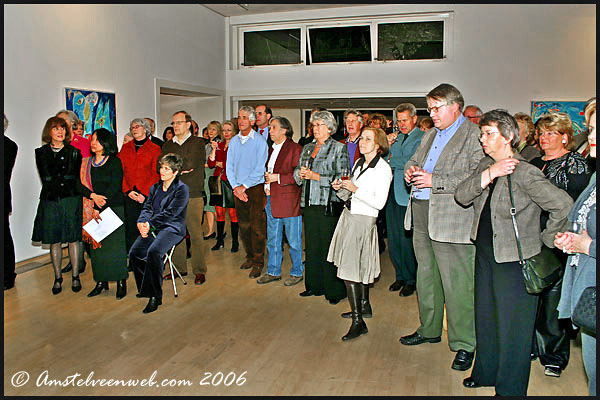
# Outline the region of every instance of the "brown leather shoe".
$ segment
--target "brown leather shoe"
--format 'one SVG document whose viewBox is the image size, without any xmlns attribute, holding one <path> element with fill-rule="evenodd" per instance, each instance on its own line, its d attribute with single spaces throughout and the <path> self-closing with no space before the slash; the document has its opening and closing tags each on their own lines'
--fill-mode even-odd
<svg viewBox="0 0 600 400">
<path fill-rule="evenodd" d="M 253 263 L 251 261 L 247 260 L 240 266 L 240 269 L 251 269 L 249 268 L 253 267 Z"/>
<path fill-rule="evenodd" d="M 166 275 L 162 278 L 165 280 L 171 280 L 172 278 L 171 274 L 170 273 Z M 184 277 L 188 275 L 188 273 L 186 272 L 182 272 L 180 273 L 182 277 Z M 179 275 L 176 275 L 176 279 L 178 276 Z"/>
<path fill-rule="evenodd" d="M 199 274 L 195 274 L 195 279 L 194 283 L 197 285 L 201 285 L 202 284 L 206 281 L 205 276 L 205 274 L 197 273 Z"/>
<path fill-rule="evenodd" d="M 257 265 L 256 264 L 252 266 L 252 269 L 249 274 L 249 278 L 259 278 L 262 272 L 263 266 Z"/>
</svg>

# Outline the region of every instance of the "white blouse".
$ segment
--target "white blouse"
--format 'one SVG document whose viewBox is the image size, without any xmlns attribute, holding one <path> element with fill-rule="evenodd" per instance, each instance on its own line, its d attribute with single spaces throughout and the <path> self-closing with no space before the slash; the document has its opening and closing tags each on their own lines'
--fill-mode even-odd
<svg viewBox="0 0 600 400">
<path fill-rule="evenodd" d="M 358 187 L 356 192 L 352 194 L 351 203 L 351 214 L 368 215 L 368 216 L 377 217 L 379 211 L 385 206 L 393 176 L 391 168 L 386 160 L 380 158 L 374 168 L 370 168 L 366 171 L 357 179 L 360 172 L 368 167 L 368 163 L 365 161 L 361 168 L 357 168 L 351 181 Z"/>
</svg>

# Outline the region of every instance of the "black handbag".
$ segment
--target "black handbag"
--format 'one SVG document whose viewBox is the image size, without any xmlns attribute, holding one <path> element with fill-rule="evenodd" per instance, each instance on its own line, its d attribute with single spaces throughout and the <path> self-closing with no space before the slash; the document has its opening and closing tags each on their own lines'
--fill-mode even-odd
<svg viewBox="0 0 600 400">
<path fill-rule="evenodd" d="M 591 333 L 596 334 L 596 286 L 592 286 L 584 289 L 574 309 L 571 317 L 573 324 L 579 327 L 583 330 Z"/>
<path fill-rule="evenodd" d="M 519 262 L 522 268 L 522 272 L 526 289 L 529 294 L 538 294 L 548 287 L 555 283 L 560 278 L 562 271 L 562 266 L 561 262 L 551 249 L 542 244 L 542 251 L 534 256 L 524 260 L 515 216 L 516 212 L 512 190 L 511 180 L 511 176 L 507 175 L 511 207 L 510 211 L 516 238 L 519 257 Z"/>
<path fill-rule="evenodd" d="M 219 175 L 217 176 L 210 176 L 208 180 L 208 185 L 209 191 L 211 195 L 220 195 L 222 194 L 221 185 L 221 176 Z"/>
</svg>

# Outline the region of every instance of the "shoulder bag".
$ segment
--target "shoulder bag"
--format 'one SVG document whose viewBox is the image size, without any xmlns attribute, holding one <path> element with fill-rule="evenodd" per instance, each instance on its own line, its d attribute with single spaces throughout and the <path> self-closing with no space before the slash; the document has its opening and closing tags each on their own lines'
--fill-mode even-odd
<svg viewBox="0 0 600 400">
<path fill-rule="evenodd" d="M 522 249 L 515 216 L 516 212 L 512 190 L 511 180 L 511 176 L 507 174 L 509 192 L 511 205 L 510 213 L 512 218 L 513 226 L 515 232 L 520 263 L 522 268 L 522 272 L 526 289 L 529 294 L 538 294 L 548 287 L 556 282 L 560 278 L 562 270 L 562 266 L 560 261 L 552 251 L 551 249 L 542 244 L 542 251 L 536 255 L 525 260 L 523 258 Z"/>
</svg>

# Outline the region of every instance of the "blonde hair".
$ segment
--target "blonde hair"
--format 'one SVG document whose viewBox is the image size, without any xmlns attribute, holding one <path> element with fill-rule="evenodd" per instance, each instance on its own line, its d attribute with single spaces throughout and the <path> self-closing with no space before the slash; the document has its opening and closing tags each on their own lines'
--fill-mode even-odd
<svg viewBox="0 0 600 400">
<path fill-rule="evenodd" d="M 567 142 L 564 147 L 568 150 L 570 150 L 574 139 L 574 133 L 571 120 L 567 113 L 560 112 L 555 113 L 550 113 L 541 116 L 536 123 L 538 131 L 543 130 L 561 134 L 567 135 Z"/>
<path fill-rule="evenodd" d="M 596 97 L 594 97 L 589 100 L 588 101 L 585 107 L 584 113 L 586 124 L 589 128 L 589 124 L 591 116 L 596 113 Z"/>
</svg>

